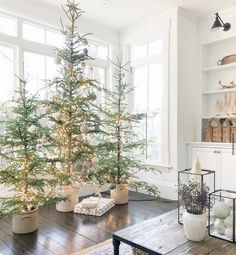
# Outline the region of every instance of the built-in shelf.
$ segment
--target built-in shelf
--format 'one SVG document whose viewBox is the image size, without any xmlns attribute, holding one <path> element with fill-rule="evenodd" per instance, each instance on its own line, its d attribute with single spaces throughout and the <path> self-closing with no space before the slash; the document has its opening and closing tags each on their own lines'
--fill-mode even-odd
<svg viewBox="0 0 236 255">
<path fill-rule="evenodd" d="M 236 92 L 236 88 L 231 88 L 229 89 L 221 89 L 211 90 L 203 92 L 203 94 L 207 95 L 216 94 L 227 93 L 231 93 Z"/>
<path fill-rule="evenodd" d="M 215 116 L 217 115 L 213 115 L 211 116 L 203 116 L 202 119 L 209 119 L 214 117 L 215 118 L 221 119 L 230 118 L 236 118 L 236 115 L 219 115 Z"/>
<path fill-rule="evenodd" d="M 204 72 L 210 72 L 224 70 L 229 69 L 236 68 L 236 63 L 231 63 L 233 64 L 228 64 L 217 66 L 219 65 L 215 66 L 214 66 L 203 69 Z"/>
</svg>

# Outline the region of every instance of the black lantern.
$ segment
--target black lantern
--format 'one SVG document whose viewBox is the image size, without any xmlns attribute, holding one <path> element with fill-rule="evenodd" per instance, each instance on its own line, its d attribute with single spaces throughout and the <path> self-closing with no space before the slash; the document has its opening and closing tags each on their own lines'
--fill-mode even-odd
<svg viewBox="0 0 236 255">
<path fill-rule="evenodd" d="M 178 220 L 179 224 L 182 224 L 182 219 L 183 213 L 187 210 L 185 210 L 184 206 L 181 201 L 180 190 L 181 185 L 185 184 L 188 185 L 189 185 L 190 182 L 195 181 L 199 182 L 205 185 L 209 188 L 209 192 L 211 192 L 215 191 L 215 171 L 211 170 L 201 169 L 201 173 L 194 173 L 193 174 L 192 169 L 186 169 L 182 171 L 179 171 L 178 174 Z"/>
<path fill-rule="evenodd" d="M 225 240 L 234 243 L 236 242 L 235 212 L 236 206 L 235 208 L 236 198 L 236 192 L 234 191 L 220 189 L 213 192 L 209 195 L 210 202 L 209 205 L 209 216 L 208 220 L 209 224 L 208 233 L 210 236 Z"/>
</svg>

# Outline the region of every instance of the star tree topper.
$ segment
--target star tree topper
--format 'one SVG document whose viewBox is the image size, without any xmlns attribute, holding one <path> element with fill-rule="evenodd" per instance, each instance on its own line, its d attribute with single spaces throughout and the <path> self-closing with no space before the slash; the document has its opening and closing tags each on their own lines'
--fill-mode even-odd
<svg viewBox="0 0 236 255">
<path fill-rule="evenodd" d="M 74 1 L 70 1 L 68 0 L 66 5 L 64 5 L 68 7 L 68 12 L 75 12 L 77 13 L 82 9 L 78 8 L 79 3 L 75 3 L 75 1 L 73 0 Z"/>
</svg>

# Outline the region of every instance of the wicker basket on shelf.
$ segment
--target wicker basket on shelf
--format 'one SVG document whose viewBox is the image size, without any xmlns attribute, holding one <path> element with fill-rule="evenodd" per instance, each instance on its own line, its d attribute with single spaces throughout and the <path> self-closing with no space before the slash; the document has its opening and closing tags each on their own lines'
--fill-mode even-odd
<svg viewBox="0 0 236 255">
<path fill-rule="evenodd" d="M 205 137 L 205 141 L 208 142 L 212 142 L 212 132 L 211 121 L 210 120 L 212 119 L 208 119 L 206 128 L 205 129 L 205 135 L 206 133 Z"/>
<path fill-rule="evenodd" d="M 221 142 L 222 140 L 222 126 L 219 119 L 214 117 L 208 120 L 208 123 L 206 129 L 206 142 Z"/>
<path fill-rule="evenodd" d="M 231 142 L 231 119 L 227 118 L 223 123 L 222 130 L 222 142 L 227 143 Z"/>
<path fill-rule="evenodd" d="M 232 118 L 234 119 L 231 119 L 231 138 L 230 142 L 235 142 L 236 140 L 236 118 Z"/>
</svg>

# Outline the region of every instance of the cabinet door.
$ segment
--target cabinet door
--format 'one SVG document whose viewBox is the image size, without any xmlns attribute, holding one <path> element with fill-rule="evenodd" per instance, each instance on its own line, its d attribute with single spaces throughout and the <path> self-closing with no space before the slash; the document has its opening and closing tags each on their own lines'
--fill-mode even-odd
<svg viewBox="0 0 236 255">
<path fill-rule="evenodd" d="M 198 158 L 200 162 L 202 170 L 203 169 L 211 170 L 215 171 L 216 183 L 216 189 L 219 189 L 221 186 L 220 175 L 220 155 L 219 150 L 213 148 L 209 148 L 193 147 L 192 150 L 192 161 L 194 161 L 195 157 L 199 157 Z"/>
<path fill-rule="evenodd" d="M 236 155 L 232 155 L 232 150 L 230 149 L 222 149 L 221 152 L 221 186 L 223 189 L 227 189 L 236 191 Z"/>
</svg>

